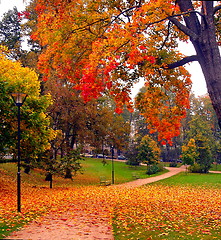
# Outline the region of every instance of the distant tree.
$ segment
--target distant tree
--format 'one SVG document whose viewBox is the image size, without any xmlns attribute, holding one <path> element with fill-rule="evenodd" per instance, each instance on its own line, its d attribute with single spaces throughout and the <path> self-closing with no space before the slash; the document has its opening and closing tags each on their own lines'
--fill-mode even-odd
<svg viewBox="0 0 221 240">
<path fill-rule="evenodd" d="M 69 151 L 64 157 L 60 159 L 59 173 L 61 173 L 64 178 L 74 179 L 72 178 L 78 174 L 76 173 L 82 173 L 82 167 L 81 162 L 83 159 L 83 158 L 80 154 L 80 149 L 74 149 L 76 150 Z"/>
<path fill-rule="evenodd" d="M 57 159 L 53 158 L 53 155 L 50 149 L 39 155 L 39 157 L 38 161 L 31 165 L 32 168 L 38 168 L 43 169 L 46 173 L 45 177 L 45 181 L 49 181 L 50 183 L 50 188 L 54 187 L 53 186 L 53 176 L 59 172 L 59 162 Z"/>
<path fill-rule="evenodd" d="M 143 137 L 141 141 L 139 146 L 138 147 L 138 155 L 137 157 L 142 163 L 147 164 L 147 167 L 150 167 L 150 165 L 156 165 L 159 161 L 160 153 L 160 149 L 157 145 L 156 141 L 154 141 L 151 137 L 147 135 L 148 136 Z"/>
<path fill-rule="evenodd" d="M 35 70 L 39 75 L 39 76 L 41 80 L 42 76 L 39 72 L 38 65 L 37 67 L 38 58 L 41 52 L 42 52 L 42 48 L 39 43 L 39 42 L 35 40 L 35 41 L 30 38 L 30 36 L 35 30 L 36 32 L 37 24 L 37 14 L 35 9 L 36 5 L 36 0 L 31 0 L 29 5 L 27 6 L 25 11 L 23 11 L 27 14 L 23 14 L 22 17 L 23 20 L 21 25 L 23 37 L 26 39 L 27 43 L 28 49 L 26 52 L 26 54 L 21 60 L 24 66 L 27 66 Z"/>
<path fill-rule="evenodd" d="M 19 12 L 16 7 L 15 7 L 4 14 L 2 19 L 0 22 L 0 44 L 5 46 L 9 48 L 8 56 L 12 59 L 19 60 L 23 66 L 32 68 L 38 73 L 37 60 L 38 62 L 38 57 L 41 51 L 42 51 L 42 47 L 38 43 L 38 41 L 33 41 L 30 37 L 31 33 L 36 30 L 37 18 L 37 14 L 35 10 L 36 2 L 35 0 L 30 2 L 29 6 L 27 6 L 25 11 Z"/>
<path fill-rule="evenodd" d="M 22 44 L 23 38 L 21 26 L 21 17 L 16 7 L 14 7 L 13 10 L 9 10 L 8 12 L 4 14 L 2 19 L 0 22 L 0 44 L 6 46 L 9 50 L 8 55 L 13 59 L 17 60 L 21 59 L 25 51 L 22 50 Z"/>
<path fill-rule="evenodd" d="M 71 179 L 79 173 L 82 173 L 82 168 L 81 161 L 85 159 L 80 155 L 80 149 L 74 149 L 76 150 L 69 151 L 65 156 L 55 159 L 53 156 L 53 152 L 50 150 L 46 151 L 40 155 L 38 161 L 34 164 L 31 166 L 34 168 L 36 167 L 41 169 L 45 171 L 46 173 L 45 181 L 49 181 L 50 183 L 50 188 L 52 188 L 53 184 L 53 178 L 55 175 L 64 177 L 65 178 L 69 178 Z"/>
<path fill-rule="evenodd" d="M 196 162 L 199 166 L 201 172 L 207 172 L 211 166 L 211 164 L 214 160 L 216 155 L 217 144 L 219 141 L 219 133 L 214 129 L 217 119 L 213 117 L 212 113 L 213 109 L 210 109 L 206 103 L 207 98 L 205 95 L 204 97 L 192 98 L 191 106 L 190 119 L 188 123 L 188 129 L 185 134 L 186 134 L 186 140 L 193 138 L 195 142 L 199 155 Z"/>
<path fill-rule="evenodd" d="M 126 164 L 133 166 L 137 166 L 140 165 L 141 161 L 138 157 L 138 147 L 137 143 L 132 143 L 134 144 L 130 144 L 126 152 L 125 151 L 125 156 L 127 160 Z"/>
<path fill-rule="evenodd" d="M 52 119 L 53 129 L 60 131 L 56 138 L 52 142 L 52 147 L 56 158 L 57 153 L 60 152 L 62 157 L 77 146 L 88 144 L 101 152 L 104 145 L 108 146 L 112 144 L 115 148 L 120 149 L 127 145 L 130 129 L 129 123 L 124 120 L 123 117 L 115 113 L 112 104 L 113 101 L 106 96 L 104 96 L 96 100 L 92 100 L 89 102 L 85 102 L 76 90 L 73 90 L 71 83 L 64 84 L 64 80 L 55 79 L 51 79 L 45 83 L 45 92 L 49 92 L 53 97 L 53 103 L 48 110 L 48 112 Z"/>
<path fill-rule="evenodd" d="M 182 153 L 181 157 L 183 164 L 190 165 L 194 165 L 192 164 L 196 163 L 197 157 L 198 159 L 199 154 L 197 150 L 197 145 L 196 147 L 195 141 L 194 139 L 190 139 L 188 143 L 186 144 L 188 145 L 183 145 L 182 148 Z"/>
</svg>

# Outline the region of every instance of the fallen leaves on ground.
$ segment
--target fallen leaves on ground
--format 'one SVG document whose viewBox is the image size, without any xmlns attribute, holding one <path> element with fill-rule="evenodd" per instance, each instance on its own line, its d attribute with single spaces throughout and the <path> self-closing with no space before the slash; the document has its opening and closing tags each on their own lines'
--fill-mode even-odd
<svg viewBox="0 0 221 240">
<path fill-rule="evenodd" d="M 219 235 L 221 227 L 221 189 L 215 188 L 210 189 L 206 188 L 202 188 L 177 186 L 149 185 L 144 187 L 127 189 L 112 186 L 108 187 L 91 186 L 81 187 L 54 188 L 54 189 L 35 187 L 31 187 L 30 185 L 22 184 L 22 213 L 17 213 L 17 202 L 16 181 L 2 173 L 0 177 L 0 220 L 0 224 L 8 226 L 5 231 L 10 231 L 14 226 L 28 222 L 38 218 L 38 223 L 41 224 L 41 217 L 49 214 L 63 221 L 67 228 L 70 220 L 78 214 L 82 216 L 84 223 L 91 227 L 100 224 L 106 224 L 108 221 L 114 225 L 116 239 L 191 239 L 191 235 L 198 239 L 207 239 L 206 236 L 211 236 L 215 238 Z M 86 216 L 90 216 L 90 221 L 87 222 Z M 136 237 L 133 237 L 134 232 Z"/>
<path fill-rule="evenodd" d="M 117 236 L 125 235 L 125 238 L 116 238 L 119 239 L 130 239 L 131 232 L 136 232 L 137 239 L 148 239 L 147 237 L 151 237 L 150 239 L 212 239 L 212 237 L 206 238 L 212 234 L 215 238 L 219 236 L 221 228 L 221 189 L 211 189 L 199 187 L 199 188 L 175 186 L 149 185 L 148 186 L 129 190 L 121 196 L 120 202 L 115 207 L 115 223 L 117 231 Z"/>
</svg>

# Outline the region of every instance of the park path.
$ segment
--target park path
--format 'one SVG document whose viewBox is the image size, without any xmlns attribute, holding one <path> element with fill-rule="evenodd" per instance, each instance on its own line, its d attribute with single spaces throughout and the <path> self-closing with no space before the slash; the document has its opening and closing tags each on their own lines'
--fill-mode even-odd
<svg viewBox="0 0 221 240">
<path fill-rule="evenodd" d="M 70 211 L 62 214 L 54 215 L 48 215 L 38 220 L 32 222 L 19 231 L 11 234 L 7 239 L 37 240 L 103 240 L 113 240 L 112 228 L 109 222 L 109 216 L 107 216 L 101 212 L 90 212 L 90 214 L 83 211 L 79 211 L 75 208 L 74 213 L 71 208 Z M 146 179 L 138 179 L 130 182 L 108 187 L 125 188 L 129 188 L 142 186 L 142 185 L 161 180 L 170 177 L 179 173 L 180 172 L 185 171 L 186 167 L 182 166 L 180 168 L 176 168 L 168 167 L 169 172 L 155 177 L 151 177 Z"/>
<path fill-rule="evenodd" d="M 123 187 L 130 188 L 137 187 L 150 183 L 165 179 L 177 174 L 181 172 L 186 171 L 186 166 L 182 165 L 182 166 L 178 168 L 172 167 L 165 167 L 165 168 L 170 171 L 161 175 L 144 179 L 138 179 L 131 182 L 128 182 L 121 184 L 115 186 L 119 187 Z"/>
</svg>

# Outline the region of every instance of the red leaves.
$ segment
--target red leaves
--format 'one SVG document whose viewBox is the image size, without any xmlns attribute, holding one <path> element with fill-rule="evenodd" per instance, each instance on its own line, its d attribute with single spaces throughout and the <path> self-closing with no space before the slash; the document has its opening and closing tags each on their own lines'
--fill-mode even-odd
<svg viewBox="0 0 221 240">
<path fill-rule="evenodd" d="M 30 15 L 30 12 L 26 11 L 21 11 L 23 12 L 18 12 L 18 19 L 21 20 L 24 18 L 28 19 Z"/>
<path fill-rule="evenodd" d="M 39 14 L 43 13 L 46 8 L 46 6 L 44 4 L 38 3 L 35 8 L 36 12 Z M 40 2 L 39 0 L 38 2 Z"/>
<path fill-rule="evenodd" d="M 115 111 L 117 114 L 121 114 L 123 112 L 122 108 L 117 107 L 115 110 Z"/>
<path fill-rule="evenodd" d="M 152 56 L 144 56 L 144 59 L 148 61 L 152 64 L 155 64 L 156 60 L 156 58 Z"/>
<path fill-rule="evenodd" d="M 155 74 L 149 74 L 149 81 L 146 87 L 146 92 L 142 93 L 138 95 L 136 103 L 142 114 L 146 119 L 151 133 L 156 132 L 158 133 L 158 140 L 164 145 L 167 143 L 172 145 L 172 138 L 180 134 L 181 121 L 186 115 L 186 110 L 189 106 L 189 102 L 190 80 L 188 74 L 183 80 L 179 79 L 180 71 L 185 71 L 182 69 L 178 69 L 174 70 L 167 70 L 163 78 L 160 72 L 155 71 Z M 155 83 L 157 78 L 157 84 Z"/>
<path fill-rule="evenodd" d="M 184 41 L 184 36 L 178 32 L 177 28 L 171 27 L 170 35 L 168 36 L 163 19 L 167 19 L 169 15 L 179 10 L 169 1 L 157 0 L 142 3 L 139 8 L 131 9 L 130 21 L 114 21 L 113 16 L 121 17 L 121 12 L 113 4 L 107 5 L 102 2 L 88 1 L 86 5 L 81 1 L 39 0 L 36 8 L 39 14 L 37 31 L 32 37 L 38 40 L 45 48 L 39 59 L 39 67 L 41 72 L 49 79 L 55 75 L 72 83 L 76 89 L 80 90 L 85 101 L 101 96 L 103 92 L 109 91 L 117 103 L 117 113 L 125 105 L 131 110 L 132 106 L 130 92 L 133 86 L 142 77 L 150 86 L 148 92 L 149 96 L 146 101 L 143 114 L 146 118 L 150 128 L 159 133 L 159 141 L 163 140 L 171 143 L 171 139 L 179 134 L 179 123 L 185 115 L 185 110 L 188 106 L 188 96 L 190 88 L 189 74 L 181 68 L 171 71 L 164 67 L 179 60 L 183 57 L 176 49 L 177 45 L 176 39 L 180 38 Z M 154 14 L 157 8 L 158 14 Z M 178 107 L 177 111 L 174 106 Z"/>
</svg>

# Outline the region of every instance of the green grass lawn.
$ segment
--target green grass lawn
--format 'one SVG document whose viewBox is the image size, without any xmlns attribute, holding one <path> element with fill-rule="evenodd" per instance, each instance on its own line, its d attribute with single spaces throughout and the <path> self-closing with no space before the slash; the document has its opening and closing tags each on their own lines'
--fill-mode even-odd
<svg viewBox="0 0 221 240">
<path fill-rule="evenodd" d="M 83 174 L 77 174 L 73 179 L 73 181 L 69 179 L 65 179 L 61 177 L 57 176 L 53 177 L 53 185 L 62 187 L 62 186 L 66 187 L 80 185 L 100 185 L 100 176 L 105 176 L 107 180 L 112 180 L 112 160 L 106 160 L 106 164 L 103 164 L 102 159 L 90 158 L 85 158 L 85 161 L 82 161 L 83 170 Z M 150 176 L 146 174 L 147 166 L 130 166 L 125 164 L 125 162 L 114 161 L 113 165 L 114 167 L 114 179 L 115 184 L 123 183 L 124 182 L 133 181 L 133 175 L 134 173 L 141 178 L 146 178 L 159 175 L 167 172 L 166 168 L 164 171 Z M 22 172 L 22 181 L 30 184 L 36 186 L 40 186 L 44 187 L 49 185 L 49 183 L 45 181 L 45 172 L 38 170 L 32 170 L 30 174 L 26 174 Z M 5 169 L 11 177 L 16 177 L 17 164 L 13 163 L 0 163 L 0 168 Z"/>
<path fill-rule="evenodd" d="M 209 170 L 214 171 L 221 171 L 221 164 L 213 164 L 211 169 Z"/>
<path fill-rule="evenodd" d="M 174 176 L 151 184 L 158 184 L 172 186 L 188 186 L 197 187 L 199 186 L 209 188 L 213 187 L 217 188 L 221 188 L 221 174 L 217 173 L 202 174 L 192 173 L 188 173 L 182 172 L 177 175 Z"/>
</svg>

